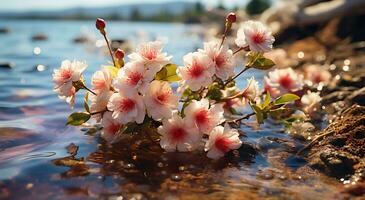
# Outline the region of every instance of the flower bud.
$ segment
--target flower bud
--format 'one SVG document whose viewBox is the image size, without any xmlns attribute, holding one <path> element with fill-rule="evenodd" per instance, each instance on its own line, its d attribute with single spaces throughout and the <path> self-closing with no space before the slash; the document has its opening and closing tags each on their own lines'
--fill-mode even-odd
<svg viewBox="0 0 365 200">
<path fill-rule="evenodd" d="M 235 23 L 237 18 L 235 13 L 233 12 L 232 12 L 228 14 L 226 18 L 226 21 L 230 23 Z"/>
<path fill-rule="evenodd" d="M 124 58 L 125 54 L 125 52 L 121 49 L 118 48 L 114 53 L 115 58 L 119 59 L 119 60 Z"/>
<path fill-rule="evenodd" d="M 105 26 L 106 26 L 106 22 L 102 19 L 101 18 L 97 18 L 96 20 L 96 24 L 95 24 L 97 29 L 101 31 L 104 30 Z"/>
</svg>

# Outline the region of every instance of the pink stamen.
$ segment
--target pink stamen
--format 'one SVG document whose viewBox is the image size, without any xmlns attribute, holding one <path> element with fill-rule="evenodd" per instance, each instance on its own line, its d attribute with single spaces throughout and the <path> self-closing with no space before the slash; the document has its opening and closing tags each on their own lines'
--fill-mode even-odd
<svg viewBox="0 0 365 200">
<path fill-rule="evenodd" d="M 122 99 L 120 103 L 120 110 L 124 112 L 128 112 L 134 109 L 135 107 L 135 102 L 133 100 L 126 98 L 124 99 Z"/>
<path fill-rule="evenodd" d="M 158 103 L 162 104 L 167 103 L 168 99 L 170 95 L 170 93 L 168 92 L 161 92 L 157 94 L 156 99 Z"/>
<path fill-rule="evenodd" d="M 293 82 L 293 81 L 290 76 L 291 75 L 287 74 L 285 75 L 280 77 L 278 82 L 279 82 L 280 85 L 284 88 L 288 90 L 291 89 Z"/>
<path fill-rule="evenodd" d="M 209 122 L 209 115 L 208 110 L 202 110 L 198 111 L 195 115 L 195 118 L 198 124 L 205 124 Z"/>
<path fill-rule="evenodd" d="M 218 67 L 222 67 L 226 62 L 226 60 L 224 56 L 220 54 L 219 54 L 215 56 L 214 60 L 216 64 Z"/>
<path fill-rule="evenodd" d="M 231 143 L 228 139 L 223 137 L 220 137 L 216 139 L 215 144 L 214 144 L 216 148 L 225 153 L 229 151 L 230 149 L 229 147 Z"/>
<path fill-rule="evenodd" d="M 192 78 L 197 78 L 201 76 L 202 75 L 204 71 L 204 67 L 200 65 L 196 62 L 194 62 L 192 66 L 188 69 L 190 76 L 194 77 Z"/>
<path fill-rule="evenodd" d="M 184 140 L 185 136 L 186 138 L 187 132 L 181 127 L 175 126 L 177 127 L 174 127 L 169 131 L 170 137 L 172 141 L 176 142 Z"/>
<path fill-rule="evenodd" d="M 254 43 L 259 44 L 263 42 L 264 42 L 264 35 L 261 33 L 257 33 L 252 36 L 252 41 L 253 39 Z"/>
<path fill-rule="evenodd" d="M 137 72 L 131 72 L 128 76 L 128 81 L 127 79 L 128 84 L 134 86 L 138 84 L 138 83 L 142 78 L 143 77 L 142 74 L 141 74 Z"/>
<path fill-rule="evenodd" d="M 143 48 L 141 53 L 143 57 L 144 57 L 149 60 L 153 60 L 157 58 L 157 51 L 149 47 L 144 47 L 146 48 Z"/>
<path fill-rule="evenodd" d="M 72 75 L 72 72 L 69 70 L 62 70 L 60 75 L 63 81 L 64 79 L 64 81 L 70 79 Z"/>
<path fill-rule="evenodd" d="M 118 124 L 110 124 L 110 126 L 106 127 L 107 131 L 114 134 L 118 132 L 120 128 L 120 125 Z"/>
</svg>

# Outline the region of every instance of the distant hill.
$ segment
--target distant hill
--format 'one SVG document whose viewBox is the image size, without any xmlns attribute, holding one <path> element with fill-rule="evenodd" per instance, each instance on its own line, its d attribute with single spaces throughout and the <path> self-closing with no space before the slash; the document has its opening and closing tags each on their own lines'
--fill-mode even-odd
<svg viewBox="0 0 365 200">
<path fill-rule="evenodd" d="M 16 12 L 0 12 L 0 18 L 59 18 L 63 19 L 72 18 L 83 18 L 108 17 L 113 16 L 113 18 L 128 18 L 132 15 L 138 15 L 143 17 L 147 17 L 159 14 L 159 13 L 168 12 L 174 15 L 179 15 L 187 10 L 194 9 L 196 3 L 190 2 L 181 2 L 175 1 L 177 2 L 155 3 L 148 3 L 120 5 L 114 6 L 101 7 L 81 8 L 73 8 L 58 10 L 47 11 L 41 10 L 28 11 Z"/>
</svg>

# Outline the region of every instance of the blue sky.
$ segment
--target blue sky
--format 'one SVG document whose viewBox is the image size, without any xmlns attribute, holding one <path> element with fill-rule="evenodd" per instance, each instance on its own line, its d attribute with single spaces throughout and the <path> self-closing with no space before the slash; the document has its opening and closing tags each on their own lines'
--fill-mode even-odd
<svg viewBox="0 0 365 200">
<path fill-rule="evenodd" d="M 57 9 L 75 7 L 93 7 L 113 5 L 129 4 L 138 2 L 139 3 L 161 3 L 171 1 L 177 1 L 194 2 L 199 1 L 197 0 L 137 0 L 139 1 L 133 0 L 0 0 L 0 10 L 5 11 L 13 11 L 15 10 L 19 11 L 23 10 L 44 9 L 48 10 L 53 9 Z M 222 2 L 225 6 L 229 7 L 233 7 L 236 5 L 244 5 L 248 0 L 199 0 L 206 5 L 209 6 L 215 6 L 218 2 Z"/>
</svg>

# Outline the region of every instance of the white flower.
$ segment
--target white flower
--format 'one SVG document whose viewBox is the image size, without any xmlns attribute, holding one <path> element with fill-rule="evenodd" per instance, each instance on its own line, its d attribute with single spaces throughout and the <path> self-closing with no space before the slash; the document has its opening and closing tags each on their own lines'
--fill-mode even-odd
<svg viewBox="0 0 365 200">
<path fill-rule="evenodd" d="M 254 79 L 254 77 L 249 78 L 251 79 L 247 79 L 247 85 L 245 89 L 243 91 L 243 97 L 245 100 L 243 101 L 248 102 L 250 100 L 255 100 L 260 94 L 259 86 L 258 82 Z"/>
<path fill-rule="evenodd" d="M 132 95 L 137 92 L 144 94 L 147 88 L 148 88 L 148 84 L 153 80 L 153 76 L 148 76 L 146 72 L 145 68 L 142 62 L 128 62 L 123 68 L 119 70 L 116 78 L 114 81 L 113 86 L 118 90 L 126 95 Z"/>
<path fill-rule="evenodd" d="M 251 51 L 260 52 L 267 52 L 271 50 L 272 49 L 272 45 L 275 40 L 271 33 L 265 25 L 260 22 L 256 21 L 250 21 L 244 22 L 239 29 L 237 33 L 237 37 L 235 41 L 237 46 L 243 48 L 247 46 L 249 46 Z"/>
<path fill-rule="evenodd" d="M 202 133 L 206 134 L 210 134 L 211 130 L 216 126 L 224 121 L 223 116 L 224 111 L 223 109 L 223 105 L 221 104 L 215 104 L 209 108 L 209 103 L 208 99 L 203 99 L 199 101 L 194 100 L 185 108 L 184 112 L 186 121 L 189 125 L 190 126 L 194 126 L 198 127 L 199 131 Z"/>
<path fill-rule="evenodd" d="M 306 94 L 301 97 L 301 101 L 303 108 L 304 112 L 305 112 L 311 116 L 315 116 L 317 111 L 318 111 L 320 103 L 319 105 L 320 100 L 321 102 L 321 98 L 319 94 L 320 93 L 310 92 L 312 91 L 307 91 L 307 94 Z"/>
<path fill-rule="evenodd" d="M 298 74 L 291 68 L 287 68 L 285 69 L 276 69 L 273 71 L 269 72 L 267 77 L 264 78 L 265 84 L 265 90 L 269 91 L 271 95 L 271 96 L 276 97 L 288 92 L 295 92 L 302 89 L 303 85 L 303 76 Z"/>
<path fill-rule="evenodd" d="M 122 126 L 122 125 L 115 120 L 112 116 L 112 112 L 105 112 L 103 115 L 102 122 L 103 130 L 102 128 L 101 137 L 103 138 L 107 141 L 111 143 L 117 141 L 119 135 L 118 134 Z"/>
<path fill-rule="evenodd" d="M 54 91 L 58 93 L 58 94 L 61 99 L 64 99 L 73 107 L 76 90 L 74 86 L 73 87 L 73 82 L 78 82 L 81 78 L 82 73 L 86 68 L 87 67 L 86 63 L 78 61 L 74 61 L 72 62 L 68 60 L 64 60 L 66 61 L 63 61 L 60 68 L 59 69 L 55 69 L 53 75 L 53 81 L 55 85 L 54 87 Z"/>
<path fill-rule="evenodd" d="M 233 56 L 233 52 L 226 46 L 224 46 L 220 47 L 220 43 L 212 41 L 213 42 L 204 43 L 204 50 L 198 50 L 201 52 L 205 54 L 213 61 L 215 68 L 215 75 L 219 78 L 223 80 L 227 80 L 229 77 L 234 75 L 234 70 L 235 64 Z"/>
<path fill-rule="evenodd" d="M 316 85 L 320 83 L 327 84 L 330 82 L 331 78 L 331 73 L 327 70 L 322 67 L 323 66 L 315 65 L 310 65 L 304 69 L 305 74 L 305 78 L 310 81 L 311 84 Z"/>
<path fill-rule="evenodd" d="M 89 93 L 90 105 L 90 111 L 91 113 L 100 112 L 106 110 L 107 106 L 108 103 L 110 98 L 113 93 L 112 91 L 104 91 L 104 92 L 94 95 Z M 91 116 L 98 121 L 100 121 L 101 118 L 101 114 L 95 114 Z"/>
<path fill-rule="evenodd" d="M 149 89 L 146 94 L 144 98 L 145 105 L 147 110 L 148 116 L 152 117 L 155 120 L 160 120 L 166 118 L 170 118 L 172 115 L 173 109 L 176 109 L 178 105 L 178 98 L 177 96 L 173 94 L 173 91 L 168 82 L 155 80 L 156 81 L 151 82 Z"/>
<path fill-rule="evenodd" d="M 104 69 L 95 72 L 92 77 L 91 83 L 93 87 L 93 91 L 97 94 L 98 94 L 105 91 L 109 91 L 112 81 L 112 77 L 108 70 Z"/>
<path fill-rule="evenodd" d="M 120 93 L 115 93 L 111 96 L 107 106 L 108 110 L 113 111 L 112 117 L 115 119 L 120 123 L 125 124 L 129 122 L 136 122 L 139 124 L 143 122 L 144 121 L 145 113 L 145 105 L 144 105 L 142 96 L 141 96 L 136 93 L 132 95 L 132 94 L 127 96 L 122 93 L 118 92 Z"/>
<path fill-rule="evenodd" d="M 158 128 L 158 132 L 161 136 L 160 144 L 162 148 L 169 152 L 175 151 L 177 150 L 183 152 L 190 151 L 194 149 L 202 137 L 198 130 L 195 126 L 189 126 L 184 119 L 183 119 L 175 112 L 171 118 L 167 120 L 163 121 L 163 125 Z"/>
<path fill-rule="evenodd" d="M 230 128 L 228 124 L 225 124 L 225 126 L 218 126 L 213 129 L 205 146 L 205 151 L 208 151 L 207 155 L 208 157 L 213 159 L 217 159 L 224 156 L 224 154 L 231 150 L 237 149 L 241 146 L 242 142 L 239 138 L 239 134 L 237 130 L 233 129 Z"/>
<path fill-rule="evenodd" d="M 245 105 L 247 103 L 245 98 L 235 98 L 233 99 L 225 100 L 223 106 L 223 107 L 225 110 L 226 114 L 236 114 L 231 112 L 233 111 L 232 109 L 237 110 L 235 109 L 243 108 Z M 230 88 L 225 89 L 227 90 L 222 91 L 224 99 L 225 98 L 230 97 L 236 95 L 238 95 L 241 91 L 236 87 L 232 87 Z"/>
<path fill-rule="evenodd" d="M 172 56 L 167 56 L 167 54 L 162 52 L 163 47 L 163 43 L 160 41 L 152 41 L 150 42 L 144 43 L 140 45 L 136 52 L 129 55 L 129 58 L 133 61 L 142 61 L 142 62 L 145 66 L 148 74 L 152 75 L 152 76 L 156 73 L 161 70 L 162 67 L 170 62 L 172 58 Z"/>
<path fill-rule="evenodd" d="M 184 59 L 184 67 L 181 67 L 178 69 L 181 76 L 183 80 L 183 84 L 188 86 L 192 91 L 196 91 L 200 89 L 202 87 L 208 86 L 212 81 L 212 76 L 214 75 L 215 71 L 214 64 L 210 58 L 206 55 L 200 52 L 193 52 L 195 53 L 190 53 L 184 56 L 183 61 Z"/>
</svg>

